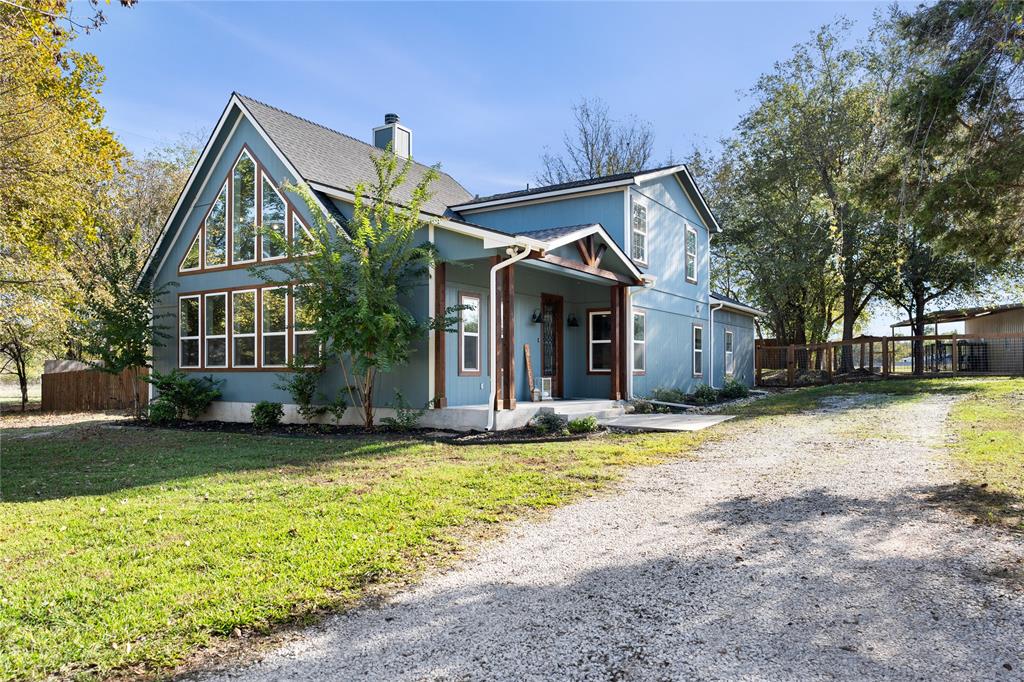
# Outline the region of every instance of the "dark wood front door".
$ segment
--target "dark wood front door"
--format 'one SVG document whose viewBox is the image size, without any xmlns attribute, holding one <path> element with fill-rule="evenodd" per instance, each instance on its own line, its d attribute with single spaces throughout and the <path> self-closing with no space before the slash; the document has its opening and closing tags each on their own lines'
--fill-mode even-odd
<svg viewBox="0 0 1024 682">
<path fill-rule="evenodd" d="M 551 377 L 552 384 L 551 393 L 552 397 L 563 397 L 563 336 L 564 332 L 563 321 L 563 297 L 555 295 L 541 294 L 541 333 L 540 337 L 541 365 L 541 377 Z"/>
</svg>

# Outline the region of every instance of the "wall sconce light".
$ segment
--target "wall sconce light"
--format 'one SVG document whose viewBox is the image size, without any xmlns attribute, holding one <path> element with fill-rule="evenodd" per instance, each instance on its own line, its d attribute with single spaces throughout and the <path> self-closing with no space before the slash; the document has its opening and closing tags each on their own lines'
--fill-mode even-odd
<svg viewBox="0 0 1024 682">
<path fill-rule="evenodd" d="M 542 322 L 542 317 L 540 309 L 534 309 L 531 319 L 532 323 L 537 324 Z"/>
<path fill-rule="evenodd" d="M 567 323 L 569 327 L 579 327 L 579 321 L 574 313 L 570 313 L 567 319 Z"/>
</svg>

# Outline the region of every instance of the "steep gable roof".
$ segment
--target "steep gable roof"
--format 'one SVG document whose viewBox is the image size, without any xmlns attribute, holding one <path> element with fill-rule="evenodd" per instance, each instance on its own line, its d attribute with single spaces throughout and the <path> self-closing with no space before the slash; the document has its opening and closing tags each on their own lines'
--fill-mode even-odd
<svg viewBox="0 0 1024 682">
<path fill-rule="evenodd" d="M 379 150 L 372 145 L 241 94 L 234 94 L 256 122 L 272 140 L 306 181 L 318 183 L 337 189 L 352 191 L 358 183 L 372 181 L 376 173 L 369 154 Z M 433 195 L 422 207 L 425 212 L 436 215 L 444 215 L 448 206 L 472 200 L 472 195 L 448 174 L 441 172 L 431 187 Z M 400 202 L 410 199 L 412 190 L 428 170 L 427 166 L 414 162 L 407 183 L 397 189 L 395 199 Z"/>
</svg>

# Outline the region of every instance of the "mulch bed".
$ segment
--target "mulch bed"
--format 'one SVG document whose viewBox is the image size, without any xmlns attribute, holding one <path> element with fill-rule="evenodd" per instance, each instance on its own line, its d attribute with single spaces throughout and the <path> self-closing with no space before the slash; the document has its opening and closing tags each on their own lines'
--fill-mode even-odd
<svg viewBox="0 0 1024 682">
<path fill-rule="evenodd" d="M 607 429 L 585 434 L 558 435 L 542 434 L 528 428 L 490 432 L 453 432 L 434 428 L 400 429 L 384 426 L 369 430 L 362 426 L 348 425 L 338 426 L 323 424 L 281 424 L 269 429 L 257 429 L 250 423 L 215 421 L 181 421 L 159 426 L 146 421 L 136 421 L 127 419 L 110 423 L 109 427 L 153 428 L 201 432 L 232 433 L 266 436 L 299 438 L 362 439 L 370 437 L 381 437 L 392 440 L 409 440 L 436 441 L 459 445 L 482 445 L 561 442 L 582 440 L 605 434 Z"/>
</svg>

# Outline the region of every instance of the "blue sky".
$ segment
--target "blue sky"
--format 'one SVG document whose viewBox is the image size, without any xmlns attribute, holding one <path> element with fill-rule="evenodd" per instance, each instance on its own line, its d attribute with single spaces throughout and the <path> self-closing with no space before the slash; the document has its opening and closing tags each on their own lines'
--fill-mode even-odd
<svg viewBox="0 0 1024 682">
<path fill-rule="evenodd" d="M 107 109 L 107 123 L 130 149 L 141 151 L 173 140 L 185 132 L 211 129 L 233 89 L 367 141 L 385 112 L 396 111 L 414 132 L 414 156 L 425 163 L 438 162 L 472 192 L 483 194 L 519 188 L 534 182 L 545 146 L 558 148 L 570 118 L 570 106 L 584 96 L 604 98 L 615 116 L 635 115 L 653 124 L 657 159 L 684 154 L 695 145 L 715 147 L 750 106 L 743 93 L 777 61 L 788 57 L 794 44 L 806 40 L 817 27 L 844 15 L 854 21 L 854 37 L 864 37 L 881 2 L 754 2 L 627 4 L 599 3 L 434 3 L 166 2 L 143 0 L 131 10 L 108 6 L 108 23 L 101 31 L 80 38 L 77 47 L 97 54 L 108 76 L 101 98 Z"/>
</svg>

